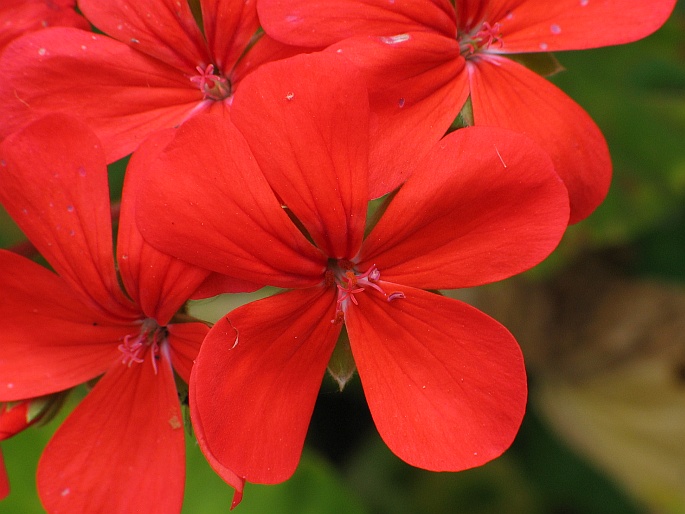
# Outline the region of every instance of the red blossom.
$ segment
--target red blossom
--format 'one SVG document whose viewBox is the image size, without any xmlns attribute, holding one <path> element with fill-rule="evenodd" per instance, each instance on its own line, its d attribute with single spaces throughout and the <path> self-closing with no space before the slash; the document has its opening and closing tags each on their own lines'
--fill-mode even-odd
<svg viewBox="0 0 685 514">
<path fill-rule="evenodd" d="M 598 128 L 586 112 L 556 87 L 508 57 L 514 54 L 585 49 L 631 42 L 646 36 L 658 29 L 671 13 L 676 0 L 643 1 L 639 0 L 480 0 L 396 0 L 260 0 L 257 8 L 266 34 L 284 43 L 318 48 L 331 46 L 329 50 L 344 54 L 363 69 L 372 93 L 372 110 L 392 119 L 394 123 L 378 127 L 387 144 L 377 149 L 372 158 L 376 165 L 395 172 L 395 186 L 405 178 L 403 162 L 398 161 L 397 147 L 406 145 L 408 132 L 417 131 L 424 133 L 421 140 L 415 138 L 414 162 L 421 162 L 428 142 L 442 138 L 470 96 L 474 124 L 505 127 L 522 132 L 534 139 L 552 156 L 556 169 L 568 188 L 571 202 L 571 223 L 587 217 L 604 200 L 611 178 L 611 164 L 606 143 Z"/>
<path fill-rule="evenodd" d="M 105 34 L 98 34 L 71 28 L 55 28 L 24 36 L 10 44 L 0 59 L 0 109 L 3 113 L 0 139 L 32 120 L 51 112 L 63 112 L 78 117 L 92 128 L 103 142 L 108 163 L 130 154 L 147 135 L 158 130 L 176 126 L 197 113 L 208 111 L 223 113 L 228 109 L 236 86 L 244 76 L 263 62 L 292 54 L 295 50 L 263 36 L 255 42 L 258 21 L 254 2 L 239 0 L 200 0 L 202 26 L 198 25 L 188 2 L 172 0 L 81 0 L 78 5 L 89 21 Z"/>
<path fill-rule="evenodd" d="M 0 350 L 0 401 L 13 401 L 55 393 L 100 377 L 90 392 L 62 424 L 48 444 L 38 466 L 37 484 L 41 500 L 48 512 L 167 513 L 180 512 L 184 485 L 184 441 L 182 416 L 174 378 L 174 370 L 187 382 L 193 360 L 208 329 L 204 323 L 184 323 L 174 314 L 208 274 L 152 249 L 143 241 L 133 221 L 138 177 L 127 172 L 120 214 L 115 270 L 108 184 L 104 152 L 96 136 L 81 123 L 62 115 L 52 115 L 33 123 L 6 139 L 0 147 L 0 202 L 56 272 L 10 252 L 0 250 L 2 331 Z"/>
<path fill-rule="evenodd" d="M 527 392 L 525 371 L 519 345 L 504 327 L 476 309 L 424 289 L 469 287 L 506 278 L 536 265 L 555 248 L 568 223 L 568 194 L 546 153 L 528 138 L 506 130 L 475 127 L 452 133 L 431 150 L 394 197 L 369 235 L 365 235 L 368 190 L 371 118 L 366 91 L 358 71 L 343 57 L 325 52 L 268 64 L 245 79 L 245 87 L 236 95 L 230 122 L 209 116 L 195 118 L 180 127 L 170 145 L 136 164 L 146 174 L 137 210 L 142 234 L 159 249 L 212 271 L 291 290 L 236 309 L 211 328 L 191 374 L 190 395 L 191 415 L 201 448 L 216 471 L 236 487 L 239 501 L 243 480 L 272 484 L 287 479 L 296 468 L 322 378 L 341 330 L 346 326 L 354 358 L 375 423 L 387 445 L 405 461 L 425 469 L 457 471 L 482 464 L 501 454 L 512 442 L 524 413 Z"/>
</svg>

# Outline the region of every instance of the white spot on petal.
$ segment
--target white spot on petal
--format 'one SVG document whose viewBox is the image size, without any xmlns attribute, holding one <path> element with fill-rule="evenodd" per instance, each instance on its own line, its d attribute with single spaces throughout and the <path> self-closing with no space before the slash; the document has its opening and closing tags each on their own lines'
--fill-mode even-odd
<svg viewBox="0 0 685 514">
<path fill-rule="evenodd" d="M 541 43 L 540 42 L 539 48 L 543 50 L 547 50 L 548 48 L 548 47 L 547 43 L 543 43 L 545 42 Z"/>
<path fill-rule="evenodd" d="M 64 497 L 70 494 L 70 488 L 66 488 L 62 490 L 60 494 L 61 494 L 62 497 Z"/>
<path fill-rule="evenodd" d="M 408 34 L 400 34 L 395 36 L 385 37 L 380 37 L 381 42 L 387 44 L 392 45 L 400 43 L 405 42 L 411 39 L 411 36 Z"/>
<path fill-rule="evenodd" d="M 128 260 L 129 256 L 126 254 L 122 254 L 121 257 L 122 260 Z"/>
<path fill-rule="evenodd" d="M 139 40 L 135 38 L 131 38 L 130 41 L 130 42 L 136 44 L 141 42 Z"/>
<path fill-rule="evenodd" d="M 292 92 L 288 92 L 285 97 L 288 101 L 292 100 L 294 97 L 294 93 Z"/>
<path fill-rule="evenodd" d="M 7 386 L 8 389 L 12 389 L 14 388 L 14 384 L 12 383 L 8 383 Z"/>
<path fill-rule="evenodd" d="M 38 49 L 38 53 L 40 56 L 44 56 L 47 53 L 45 48 L 40 48 Z"/>
<path fill-rule="evenodd" d="M 580 0 L 580 5 L 583 7 L 588 5 L 589 4 L 589 0 Z"/>
<path fill-rule="evenodd" d="M 86 45 L 81 45 L 81 49 L 84 51 L 88 49 L 87 48 Z"/>
</svg>

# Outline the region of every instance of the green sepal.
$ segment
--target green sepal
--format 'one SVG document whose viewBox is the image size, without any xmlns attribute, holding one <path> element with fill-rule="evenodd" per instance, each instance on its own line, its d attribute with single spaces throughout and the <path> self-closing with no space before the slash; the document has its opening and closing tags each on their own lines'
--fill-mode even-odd
<svg viewBox="0 0 685 514">
<path fill-rule="evenodd" d="M 514 54 L 508 55 L 508 57 L 536 73 L 544 77 L 549 77 L 565 69 L 552 53 L 529 53 L 527 54 Z"/>
<path fill-rule="evenodd" d="M 339 388 L 341 392 L 347 383 L 356 371 L 356 367 L 350 345 L 349 337 L 344 326 L 342 329 L 328 365 L 328 372 L 337 383 Z"/>
<path fill-rule="evenodd" d="M 461 110 L 449 128 L 447 133 L 453 132 L 461 128 L 469 127 L 474 125 L 473 109 L 472 106 L 471 97 L 469 96 L 463 106 Z"/>
<path fill-rule="evenodd" d="M 27 425 L 37 422 L 44 425 L 52 420 L 57 415 L 64 404 L 70 391 L 64 391 L 58 393 L 33 399 L 28 402 L 26 418 Z"/>
</svg>

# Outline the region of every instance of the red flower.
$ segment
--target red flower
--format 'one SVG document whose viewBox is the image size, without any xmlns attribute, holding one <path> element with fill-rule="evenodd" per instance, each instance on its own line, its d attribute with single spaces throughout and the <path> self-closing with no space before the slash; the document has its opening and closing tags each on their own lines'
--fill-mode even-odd
<svg viewBox="0 0 685 514">
<path fill-rule="evenodd" d="M 75 11 L 75 0 L 3 0 L 0 10 L 0 50 L 13 39 L 25 33 L 50 27 L 65 26 L 77 27 L 87 30 L 91 27 L 86 20 Z"/>
<path fill-rule="evenodd" d="M 47 512 L 169 513 L 180 512 L 184 485 L 184 448 L 183 421 L 173 373 L 173 369 L 187 382 L 194 357 L 208 329 L 203 323 L 187 323 L 175 314 L 207 274 L 160 253 L 144 243 L 133 222 L 137 176 L 127 173 L 118 231 L 117 262 L 123 289 L 114 267 L 109 197 L 104 154 L 96 137 L 80 123 L 58 114 L 38 121 L 6 139 L 0 148 L 0 201 L 56 272 L 9 252 L 0 250 L 0 310 L 3 314 L 0 351 L 0 401 L 14 401 L 62 391 L 103 376 L 62 425 L 44 450 L 38 467 L 37 486 Z"/>
<path fill-rule="evenodd" d="M 137 209 L 143 235 L 164 251 L 213 271 L 292 290 L 238 308 L 214 325 L 201 349 L 191 379 L 191 413 L 200 445 L 216 471 L 234 486 L 237 478 L 270 484 L 287 479 L 297 465 L 319 386 L 343 325 L 348 331 L 352 351 L 376 426 L 389 447 L 406 462 L 431 470 L 461 470 L 492 460 L 509 446 L 519 426 L 526 402 L 526 377 L 520 349 L 505 328 L 474 308 L 424 289 L 468 287 L 502 279 L 536 265 L 556 246 L 568 222 L 568 195 L 548 156 L 526 137 L 500 129 L 470 128 L 452 134 L 435 147 L 394 197 L 373 230 L 365 238 L 370 119 L 367 96 L 359 73 L 344 59 L 331 54 L 317 54 L 266 65 L 245 80 L 245 86 L 236 96 L 231 116 L 236 125 L 214 117 L 197 118 L 180 127 L 171 145 L 135 165 L 149 172 Z"/>
<path fill-rule="evenodd" d="M 252 46 L 258 26 L 255 4 L 250 0 L 200 0 L 202 25 L 197 24 L 188 1 L 164 0 L 81 0 L 78 5 L 90 21 L 107 36 L 69 28 L 54 28 L 25 36 L 9 46 L 0 60 L 0 110 L 3 114 L 0 138 L 5 137 L 26 123 L 50 112 L 64 112 L 78 117 L 89 124 L 103 142 L 108 163 L 132 152 L 149 133 L 178 125 L 196 113 L 209 110 L 227 111 L 238 82 L 252 69 L 265 61 L 277 58 L 294 51 L 263 36 Z"/>
<path fill-rule="evenodd" d="M 537 141 L 552 156 L 556 169 L 568 188 L 571 201 L 571 222 L 577 222 L 590 214 L 602 201 L 608 190 L 611 174 L 610 158 L 603 136 L 586 112 L 556 87 L 517 62 L 514 54 L 584 49 L 630 42 L 650 34 L 662 25 L 674 7 L 675 0 L 640 1 L 580 0 L 532 0 L 480 1 L 418 0 L 260 0 L 258 7 L 261 22 L 267 34 L 285 43 L 320 48 L 332 45 L 331 51 L 341 52 L 364 69 L 372 92 L 372 109 L 392 117 L 408 131 L 422 131 L 426 141 L 435 141 L 443 135 L 470 97 L 474 124 L 511 128 L 524 133 Z M 389 145 L 375 158 L 390 169 L 402 170 L 395 158 L 396 148 Z M 423 159 L 420 149 L 426 145 L 421 140 L 416 153 L 417 163 Z M 405 145 L 405 134 L 401 134 L 399 145 Z M 403 180 L 398 171 L 397 184 Z"/>
</svg>

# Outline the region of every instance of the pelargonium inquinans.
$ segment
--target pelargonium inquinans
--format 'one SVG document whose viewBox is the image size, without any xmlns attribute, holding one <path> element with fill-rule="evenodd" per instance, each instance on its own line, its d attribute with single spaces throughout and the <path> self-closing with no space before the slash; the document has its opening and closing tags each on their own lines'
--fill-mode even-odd
<svg viewBox="0 0 685 514">
<path fill-rule="evenodd" d="M 245 79 L 245 87 L 236 95 L 230 122 L 210 116 L 198 117 L 180 127 L 172 143 L 153 152 L 144 145 L 148 159 L 136 162 L 148 174 L 138 199 L 138 222 L 144 237 L 161 250 L 215 272 L 291 290 L 235 309 L 215 325 L 204 342 L 191 377 L 191 414 L 200 445 L 215 470 L 241 493 L 243 480 L 273 484 L 289 477 L 297 465 L 319 386 L 341 330 L 346 327 L 354 359 L 377 428 L 388 446 L 409 464 L 432 470 L 462 470 L 494 459 L 509 446 L 523 417 L 527 391 L 523 360 L 516 341 L 505 328 L 473 307 L 425 290 L 474 286 L 518 274 L 541 261 L 553 250 L 568 225 L 568 195 L 547 154 L 528 138 L 503 129 L 469 128 L 450 135 L 434 147 L 393 198 L 369 234 L 365 236 L 370 119 L 367 92 L 357 70 L 339 55 L 322 53 L 269 64 Z"/>
<path fill-rule="evenodd" d="M 119 277 L 115 271 L 109 196 L 104 153 L 95 135 L 81 124 L 60 114 L 36 121 L 5 140 L 0 147 L 0 201 L 56 273 L 9 251 L 0 250 L 0 310 L 2 315 L 0 355 L 0 402 L 17 401 L 65 390 L 101 376 L 87 396 L 65 420 L 46 447 L 38 466 L 37 488 L 47 512 L 131 513 L 140 512 L 164 514 L 180 512 L 183 498 L 185 459 L 183 420 L 173 371 L 188 382 L 191 366 L 209 327 L 176 313 L 208 273 L 156 251 L 143 241 L 133 222 L 137 176 L 127 173 L 120 213 L 116 261 Z"/>
<path fill-rule="evenodd" d="M 285 43 L 319 48 L 331 46 L 330 51 L 341 52 L 364 69 L 372 94 L 372 109 L 394 118 L 405 132 L 420 130 L 426 142 L 441 138 L 470 96 L 473 120 L 476 125 L 501 126 L 522 132 L 534 139 L 548 151 L 569 191 L 571 206 L 570 222 L 579 221 L 591 213 L 606 196 L 611 176 L 611 163 L 604 137 L 587 113 L 560 90 L 516 61 L 518 54 L 584 49 L 626 43 L 645 37 L 660 27 L 672 11 L 676 0 L 552 0 L 397 0 L 259 0 L 258 7 L 260 20 L 267 34 Z M 388 147 L 375 156 L 379 166 L 385 165 L 396 171 L 398 183 L 403 179 L 394 148 Z M 416 160 L 421 161 L 425 142 L 416 147 Z"/>
</svg>

